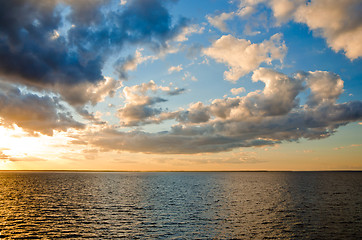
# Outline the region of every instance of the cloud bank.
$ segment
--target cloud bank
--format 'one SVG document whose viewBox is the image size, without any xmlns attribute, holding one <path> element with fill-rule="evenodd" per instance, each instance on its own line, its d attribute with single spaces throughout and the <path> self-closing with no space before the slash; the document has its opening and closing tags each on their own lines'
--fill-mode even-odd
<svg viewBox="0 0 362 240">
<path fill-rule="evenodd" d="M 168 113 L 168 118 L 174 118 L 178 123 L 172 126 L 171 131 L 156 133 L 149 133 L 138 130 L 127 132 L 123 132 L 110 128 L 94 133 L 86 133 L 78 139 L 106 150 L 152 153 L 181 154 L 190 154 L 206 152 L 217 152 L 226 151 L 241 147 L 251 147 L 277 144 L 284 141 L 297 141 L 302 138 L 311 140 L 325 138 L 333 134 L 338 127 L 353 121 L 362 120 L 362 102 L 356 101 L 341 103 L 337 103 L 337 99 L 343 91 L 343 82 L 337 74 L 321 71 L 295 73 L 292 77 L 270 69 L 259 68 L 252 74 L 252 81 L 263 81 L 266 87 L 261 91 L 250 92 L 243 97 L 216 99 L 209 105 L 205 105 L 200 102 L 190 105 L 189 109 Z M 310 92 L 305 104 L 301 105 L 297 95 L 306 91 Z M 139 120 L 149 116 L 134 114 L 133 119 Z M 151 83 L 146 86 L 138 86 L 139 89 L 149 89 L 155 86 Z M 140 105 L 150 104 L 150 98 L 141 97 L 147 101 Z M 155 111 L 148 111 L 154 115 L 160 113 Z"/>
</svg>

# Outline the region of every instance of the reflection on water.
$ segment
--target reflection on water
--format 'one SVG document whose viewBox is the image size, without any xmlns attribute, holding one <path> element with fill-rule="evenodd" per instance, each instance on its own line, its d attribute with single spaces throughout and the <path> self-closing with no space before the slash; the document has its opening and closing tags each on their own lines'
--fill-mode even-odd
<svg viewBox="0 0 362 240">
<path fill-rule="evenodd" d="M 150 238 L 193 239 L 267 238 L 320 239 L 357 239 L 362 237 L 362 172 L 255 172 L 225 173 L 118 173 L 45 172 L 0 172 L 0 238 L 92 238 L 100 239 L 125 237 L 139 239 Z"/>
</svg>

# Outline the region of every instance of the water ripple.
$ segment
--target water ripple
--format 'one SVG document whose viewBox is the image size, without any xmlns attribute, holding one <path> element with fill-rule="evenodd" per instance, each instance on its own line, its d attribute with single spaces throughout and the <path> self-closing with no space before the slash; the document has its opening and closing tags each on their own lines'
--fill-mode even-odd
<svg viewBox="0 0 362 240">
<path fill-rule="evenodd" d="M 157 239 L 312 239 L 355 239 L 362 238 L 362 172 L 336 172 L 290 173 L 286 172 L 254 173 L 130 173 L 34 172 L 0 172 L 0 238 L 23 239 L 75 239 L 84 238 L 107 239 L 123 238 L 142 239 L 146 238 Z"/>
</svg>

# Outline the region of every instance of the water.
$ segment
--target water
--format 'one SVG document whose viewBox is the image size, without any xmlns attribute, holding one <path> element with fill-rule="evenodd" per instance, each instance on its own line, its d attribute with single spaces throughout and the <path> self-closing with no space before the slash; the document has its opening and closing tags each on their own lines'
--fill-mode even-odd
<svg viewBox="0 0 362 240">
<path fill-rule="evenodd" d="M 85 238 L 108 239 L 123 238 L 146 239 L 274 239 L 362 239 L 362 172 L 271 172 L 199 173 L 195 172 L 185 173 L 100 173 L 78 172 L 0 172 L 0 238 L 24 239 Z"/>
</svg>

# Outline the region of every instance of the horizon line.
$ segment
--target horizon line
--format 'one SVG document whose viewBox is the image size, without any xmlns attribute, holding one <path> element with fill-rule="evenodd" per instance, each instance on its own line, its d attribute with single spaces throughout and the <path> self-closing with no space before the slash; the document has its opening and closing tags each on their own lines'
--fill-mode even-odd
<svg viewBox="0 0 362 240">
<path fill-rule="evenodd" d="M 125 172 L 138 172 L 142 173 L 143 172 L 148 173 L 146 172 L 153 173 L 151 172 L 157 173 L 166 172 L 164 173 L 171 172 L 169 173 L 176 172 L 206 172 L 204 173 L 211 172 L 231 172 L 229 173 L 236 172 L 362 172 L 362 170 L 0 170 L 0 172 L 96 172 L 94 173 L 99 172 L 99 173 L 106 172 L 120 172 L 118 173 Z"/>
</svg>

